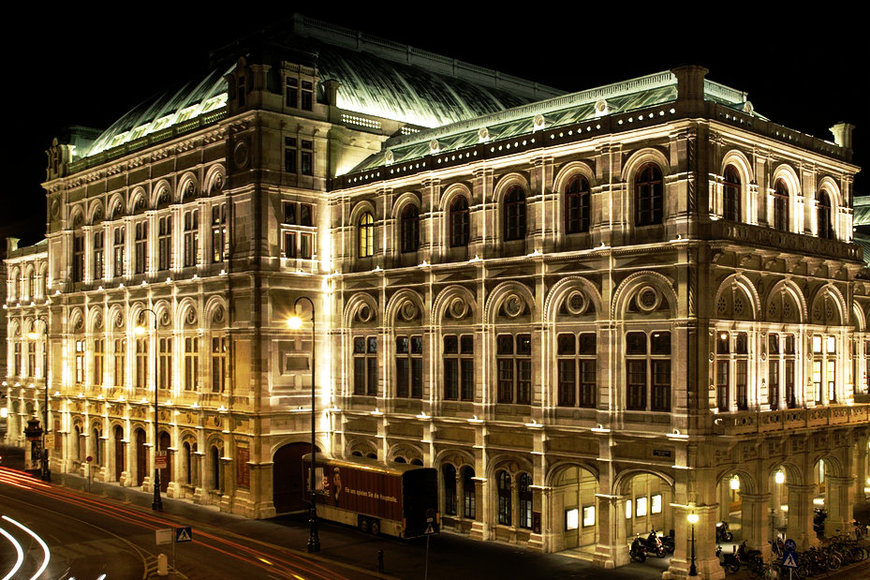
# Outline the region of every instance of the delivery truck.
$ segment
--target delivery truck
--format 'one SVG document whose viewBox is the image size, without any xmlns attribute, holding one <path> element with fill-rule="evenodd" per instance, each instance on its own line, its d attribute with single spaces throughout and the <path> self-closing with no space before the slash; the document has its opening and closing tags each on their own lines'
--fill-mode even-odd
<svg viewBox="0 0 870 580">
<path fill-rule="evenodd" d="M 374 534 L 384 534 L 406 539 L 437 533 L 440 525 L 440 517 L 438 513 L 437 471 L 433 468 L 397 463 L 382 464 L 375 460 L 357 457 L 348 460 L 327 458 L 318 455 L 316 459 L 315 474 L 317 513 L 319 518 L 357 527 L 362 531 Z M 310 499 L 311 454 L 303 456 L 305 481 L 303 488 L 309 492 L 306 499 Z"/>
</svg>

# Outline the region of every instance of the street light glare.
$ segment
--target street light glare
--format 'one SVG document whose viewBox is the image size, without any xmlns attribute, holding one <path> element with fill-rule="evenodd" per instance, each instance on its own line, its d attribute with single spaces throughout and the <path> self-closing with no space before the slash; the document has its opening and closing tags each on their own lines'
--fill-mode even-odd
<svg viewBox="0 0 870 580">
<path fill-rule="evenodd" d="M 298 316 L 293 315 L 288 319 L 287 324 L 290 329 L 297 330 L 301 328 L 303 323 L 302 319 Z"/>
<path fill-rule="evenodd" d="M 689 523 L 693 525 L 697 524 L 699 520 L 699 516 L 694 513 L 692 513 L 687 516 Z"/>
<path fill-rule="evenodd" d="M 138 325 L 134 327 L 134 333 L 139 336 L 143 335 L 147 333 L 147 329 L 144 326 Z"/>
</svg>

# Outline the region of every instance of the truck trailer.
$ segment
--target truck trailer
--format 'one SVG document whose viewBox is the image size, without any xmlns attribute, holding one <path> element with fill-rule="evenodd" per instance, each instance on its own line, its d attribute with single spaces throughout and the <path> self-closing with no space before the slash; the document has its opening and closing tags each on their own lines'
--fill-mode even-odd
<svg viewBox="0 0 870 580">
<path fill-rule="evenodd" d="M 440 527 L 440 516 L 438 512 L 437 471 L 433 468 L 397 463 L 382 464 L 375 460 L 358 457 L 347 459 L 331 459 L 317 455 L 315 473 L 317 512 L 319 518 L 357 527 L 362 531 L 374 534 L 384 534 L 406 539 L 437 533 Z M 309 453 L 303 457 L 305 481 L 303 488 L 307 490 L 307 499 L 310 500 L 311 458 Z"/>
</svg>

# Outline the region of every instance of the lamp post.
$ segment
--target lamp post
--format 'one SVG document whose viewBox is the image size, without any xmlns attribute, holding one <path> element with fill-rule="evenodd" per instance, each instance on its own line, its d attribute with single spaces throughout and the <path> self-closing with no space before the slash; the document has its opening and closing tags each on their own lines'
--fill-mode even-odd
<svg viewBox="0 0 870 580">
<path fill-rule="evenodd" d="M 690 566 L 688 574 L 690 576 L 698 576 L 695 559 L 695 526 L 699 520 L 699 516 L 693 511 L 686 517 L 691 526 L 691 547 Z"/>
<path fill-rule="evenodd" d="M 44 384 L 43 419 L 42 446 L 40 461 L 41 469 L 40 478 L 44 481 L 50 482 L 51 480 L 48 451 L 46 445 L 46 437 L 49 428 L 48 421 L 49 393 L 48 368 L 47 364 L 48 356 L 47 357 L 48 349 L 47 324 L 46 319 L 40 318 L 36 322 L 42 322 L 43 333 L 41 334 L 35 331 L 28 333 L 29 340 L 37 340 L 41 337 L 44 338 L 43 349 L 43 355 L 42 376 Z"/>
<path fill-rule="evenodd" d="M 154 387 L 154 470 L 153 493 L 152 509 L 156 511 L 162 511 L 162 501 L 160 491 L 160 477 L 159 470 L 157 466 L 157 459 L 160 451 L 159 438 L 159 411 L 158 388 L 155 380 Z M 149 308 L 145 308 L 142 313 L 147 312 L 153 315 L 154 319 L 154 324 L 153 328 L 156 333 L 157 327 L 157 315 L 155 311 Z M 147 333 L 147 327 L 139 325 L 135 327 L 134 332 L 140 336 Z"/>
<path fill-rule="evenodd" d="M 315 324 L 315 306 L 313 301 L 305 296 L 301 296 L 294 302 L 294 311 L 299 313 L 299 305 L 301 301 L 307 301 L 311 309 L 311 434 L 311 454 L 310 487 L 309 528 L 309 537 L 307 547 L 308 552 L 320 552 L 320 545 L 317 524 L 316 501 L 316 483 L 315 479 L 316 465 L 316 412 L 315 363 L 315 341 L 316 337 Z M 298 330 L 302 325 L 302 319 L 295 313 L 288 321 L 288 325 L 291 329 Z"/>
</svg>

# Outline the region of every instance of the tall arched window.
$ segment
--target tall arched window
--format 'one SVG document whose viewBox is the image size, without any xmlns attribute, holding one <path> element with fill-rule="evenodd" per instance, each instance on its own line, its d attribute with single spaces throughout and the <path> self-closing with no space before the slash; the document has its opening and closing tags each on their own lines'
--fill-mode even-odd
<svg viewBox="0 0 870 580">
<path fill-rule="evenodd" d="M 358 249 L 360 258 L 366 258 L 373 256 L 374 240 L 374 220 L 371 213 L 365 212 L 360 219 L 358 229 Z"/>
<path fill-rule="evenodd" d="M 475 519 L 476 515 L 476 495 L 475 474 L 474 469 L 470 466 L 465 466 L 461 469 L 463 493 L 463 518 Z"/>
<path fill-rule="evenodd" d="M 523 239 L 526 234 L 526 206 L 525 193 L 521 187 L 515 186 L 510 189 L 505 196 L 504 205 L 504 240 L 509 241 Z"/>
<path fill-rule="evenodd" d="M 818 233 L 819 237 L 829 239 L 834 237 L 834 231 L 831 218 L 832 216 L 830 198 L 826 192 L 823 190 L 818 193 L 816 201 L 817 203 L 817 211 Z"/>
<path fill-rule="evenodd" d="M 772 226 L 776 229 L 782 231 L 790 231 L 789 224 L 789 194 L 788 187 L 782 179 L 776 181 L 773 196 L 773 213 Z"/>
<path fill-rule="evenodd" d="M 590 220 L 591 194 L 589 184 L 586 178 L 582 176 L 577 176 L 569 181 L 566 187 L 565 194 L 565 230 L 567 234 L 586 232 L 589 230 Z"/>
<path fill-rule="evenodd" d="M 729 165 L 725 170 L 724 174 L 723 193 L 723 218 L 730 221 L 740 221 L 741 213 L 741 185 L 739 173 L 733 166 Z"/>
<path fill-rule="evenodd" d="M 419 212 L 416 206 L 412 205 L 408 205 L 402 212 L 400 221 L 401 243 L 401 250 L 403 253 L 416 252 L 419 246 Z"/>
<path fill-rule="evenodd" d="M 532 478 L 530 474 L 526 473 L 520 473 L 517 478 L 519 510 L 519 519 L 518 526 L 521 528 L 532 529 L 532 516 L 533 496 L 531 487 L 532 485 Z"/>
<path fill-rule="evenodd" d="M 635 179 L 635 226 L 641 226 L 661 224 L 663 219 L 663 179 L 661 171 L 656 164 L 650 163 L 643 166 L 638 172 Z"/>
<path fill-rule="evenodd" d="M 498 524 L 512 526 L 511 497 L 511 477 L 506 471 L 502 470 L 497 473 L 498 510 Z"/>
<path fill-rule="evenodd" d="M 469 208 L 467 199 L 463 196 L 458 196 L 453 202 L 450 207 L 450 213 L 449 222 L 450 226 L 449 237 L 449 242 L 451 247 L 462 247 L 467 245 L 469 240 Z"/>
<path fill-rule="evenodd" d="M 456 515 L 457 511 L 456 498 L 456 486 L 457 480 L 456 468 L 451 464 L 445 463 L 442 468 L 445 497 L 445 502 L 444 511 L 446 515 Z"/>
</svg>

